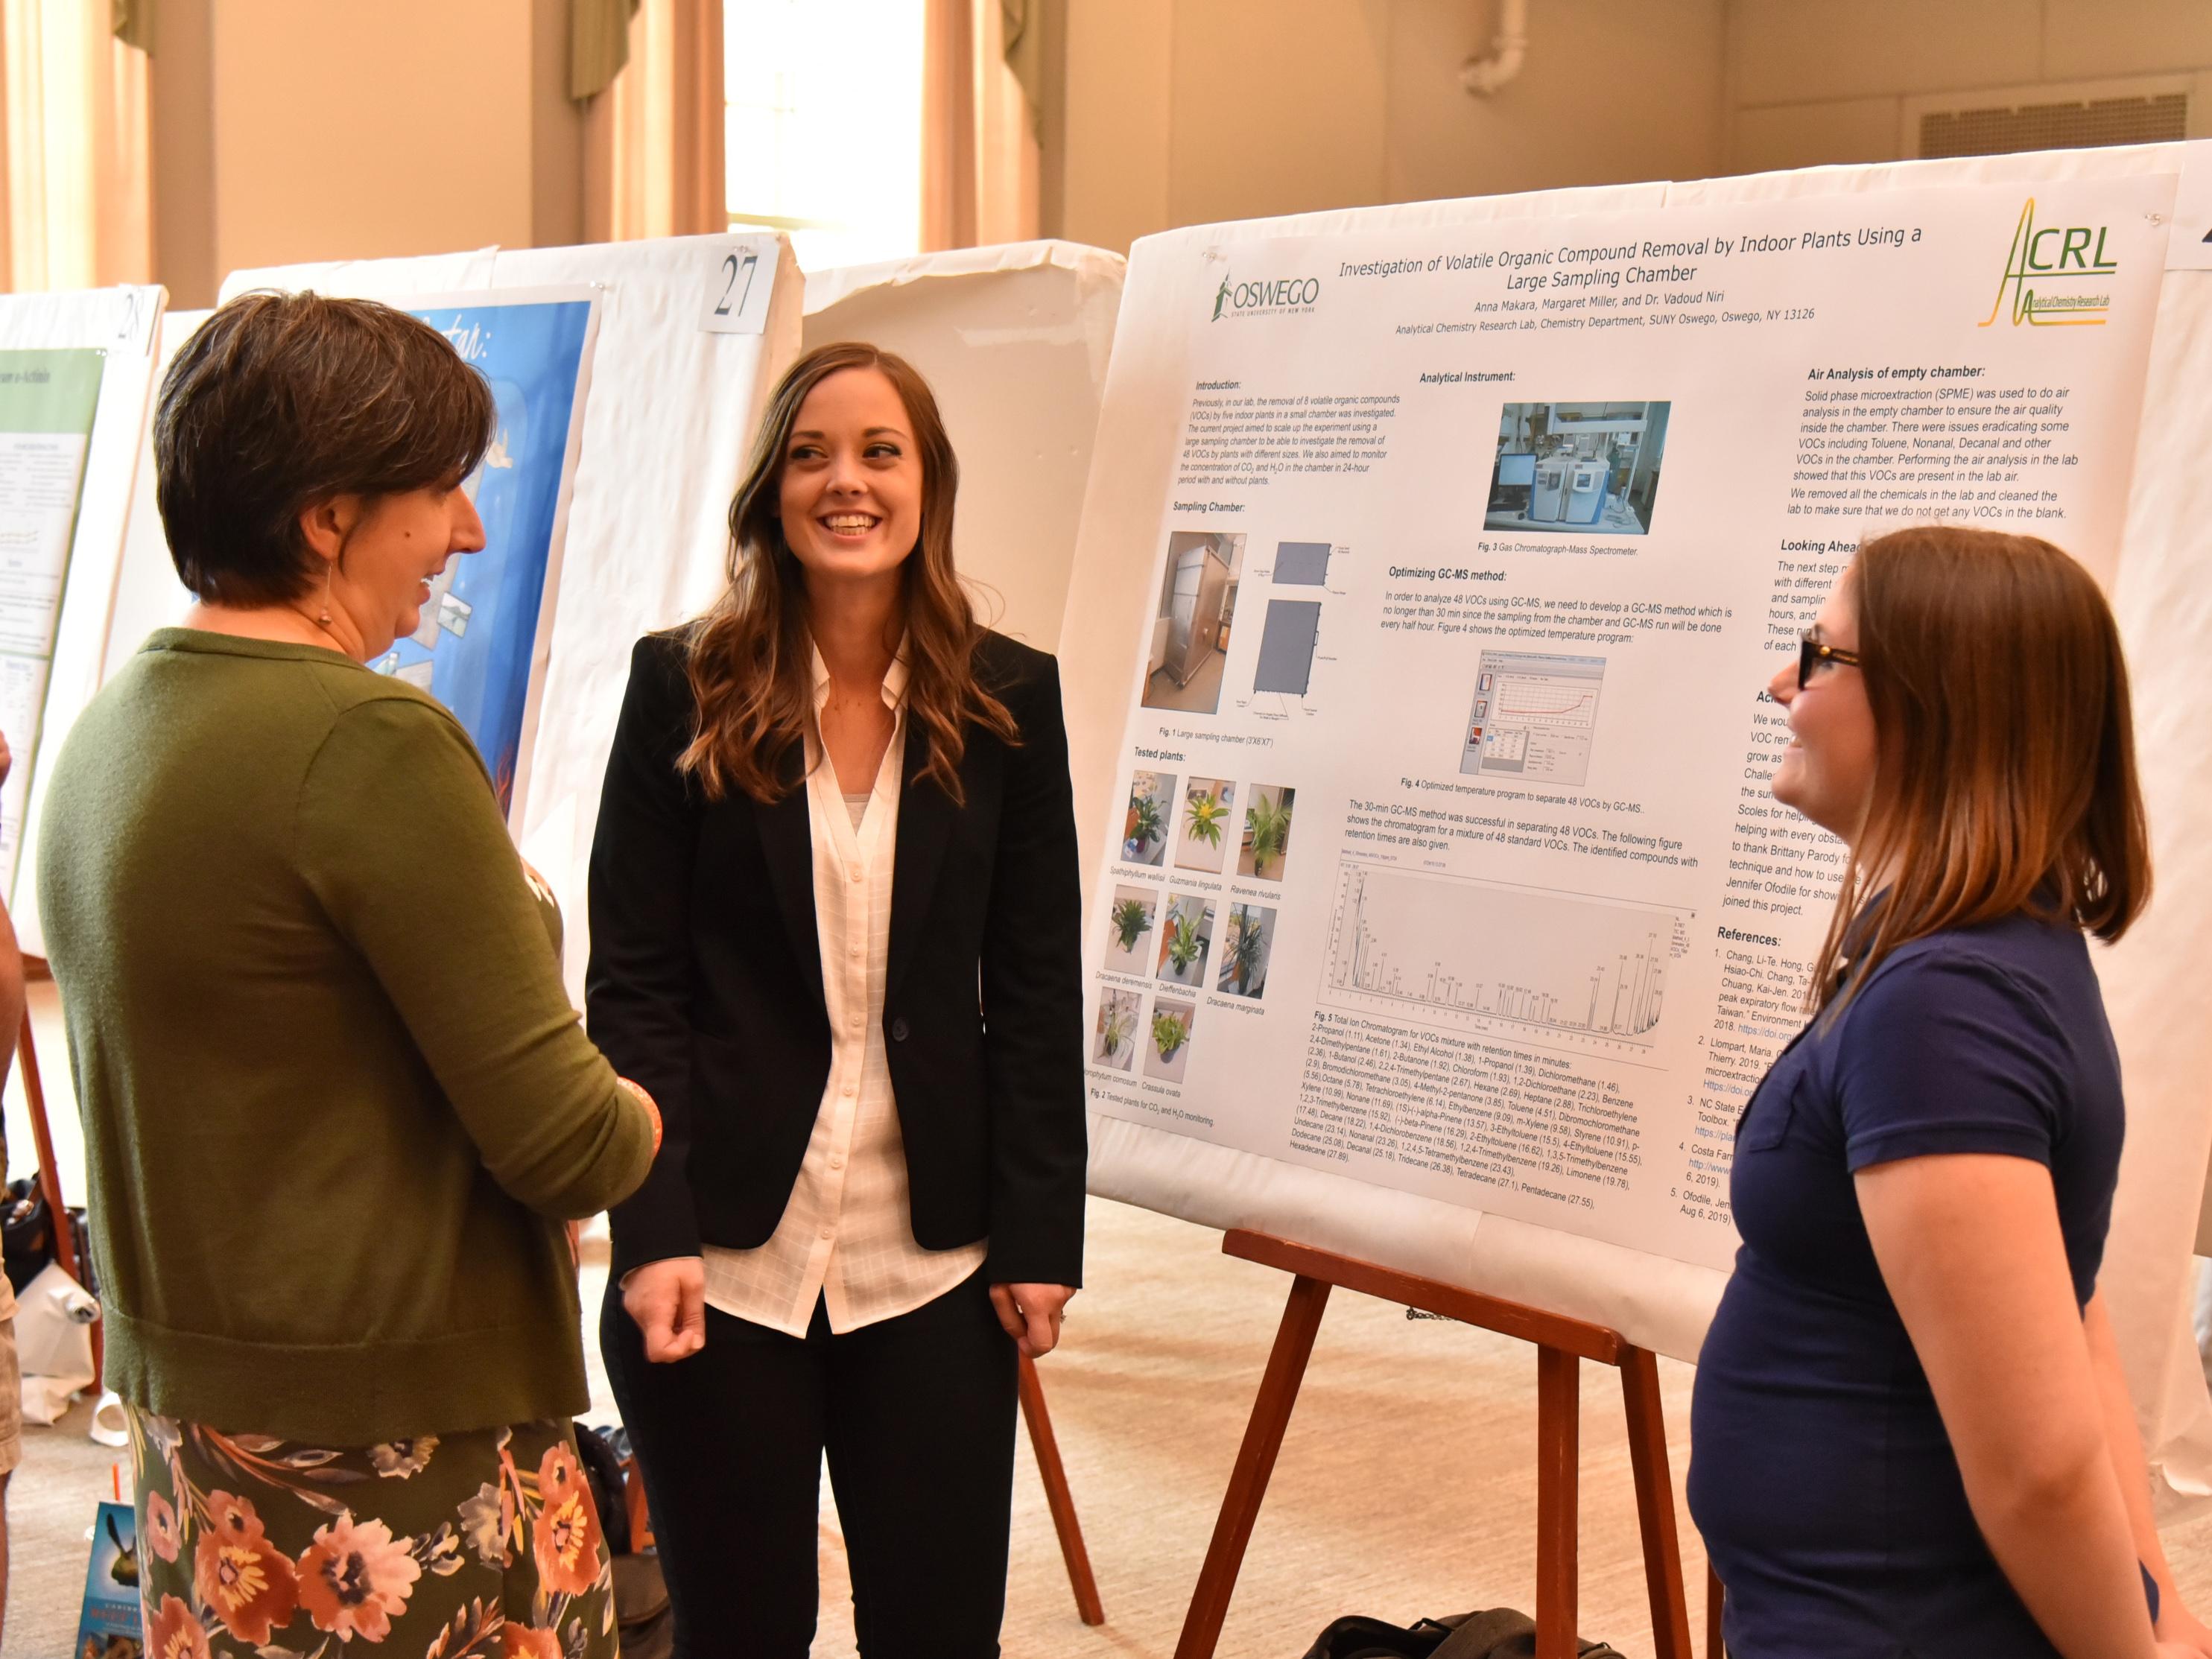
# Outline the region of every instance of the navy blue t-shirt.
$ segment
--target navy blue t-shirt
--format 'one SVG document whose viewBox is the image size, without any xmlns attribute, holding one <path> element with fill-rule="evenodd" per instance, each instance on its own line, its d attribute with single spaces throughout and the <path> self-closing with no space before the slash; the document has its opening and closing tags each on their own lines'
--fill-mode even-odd
<svg viewBox="0 0 2212 1659">
<path fill-rule="evenodd" d="M 2077 1302 L 2092 1295 L 2107 1232 L 2124 1127 L 2118 1060 L 2083 937 L 2073 927 L 2016 916 L 1916 941 L 1893 952 L 1835 1020 L 1813 1023 L 1777 1060 L 1753 1097 L 1739 1130 L 1730 1191 L 1742 1246 L 1699 1360 L 1693 1401 L 1689 1503 L 1728 1593 L 1727 1644 L 1739 1659 L 2052 1659 L 2056 1652 L 2003 1577 L 1971 1515 L 1956 1460 L 1915 1351 L 1881 1277 L 1857 1204 L 1853 1172 L 1877 1164 L 1936 1153 L 1994 1153 L 2030 1158 L 2049 1167 Z"/>
</svg>

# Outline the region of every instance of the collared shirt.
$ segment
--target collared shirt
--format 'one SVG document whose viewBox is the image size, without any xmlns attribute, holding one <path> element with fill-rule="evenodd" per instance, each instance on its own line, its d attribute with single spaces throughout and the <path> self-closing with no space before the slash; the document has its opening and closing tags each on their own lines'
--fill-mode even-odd
<svg viewBox="0 0 2212 1659">
<path fill-rule="evenodd" d="M 805 782 L 823 984 L 832 1035 L 831 1066 L 801 1169 L 777 1228 L 766 1243 L 752 1250 L 705 1247 L 706 1301 L 720 1311 L 795 1336 L 804 1336 L 819 1296 L 834 1333 L 845 1333 L 911 1310 L 957 1286 L 982 1266 L 984 1241 L 944 1251 L 925 1250 L 912 1235 L 908 1171 L 882 1030 L 906 716 L 903 698 L 908 669 L 903 647 L 885 676 L 881 696 L 896 714 L 894 729 L 857 825 L 819 738 L 819 715 L 831 685 L 819 650 L 813 653 L 813 714 L 805 737 Z"/>
</svg>

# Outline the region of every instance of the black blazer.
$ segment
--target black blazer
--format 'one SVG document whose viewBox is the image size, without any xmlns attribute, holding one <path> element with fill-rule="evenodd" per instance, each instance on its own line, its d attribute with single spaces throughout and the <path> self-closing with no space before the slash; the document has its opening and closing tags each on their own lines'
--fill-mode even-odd
<svg viewBox="0 0 2212 1659">
<path fill-rule="evenodd" d="M 809 805 L 802 786 L 765 806 L 738 789 L 710 804 L 674 764 L 695 725 L 681 632 L 639 641 L 609 763 L 590 866 L 588 1031 L 618 1070 L 652 1093 L 664 1115 L 665 1139 L 644 1187 L 612 1212 L 614 1273 L 714 1245 L 751 1249 L 776 1228 L 799 1171 L 832 1061 L 814 902 Z M 917 775 L 927 751 L 915 721 L 907 723 L 882 1029 L 908 1167 L 913 1231 L 919 1244 L 941 1250 L 988 1237 L 991 1281 L 1079 1284 L 1087 1147 L 1083 1073 L 1078 847 L 1056 662 L 1049 656 L 989 633 L 975 652 L 978 677 L 1009 708 L 1022 736 L 1015 746 L 970 725 L 960 769 L 964 805 Z M 804 757 L 794 743 L 783 757 L 783 777 L 799 786 Z"/>
</svg>

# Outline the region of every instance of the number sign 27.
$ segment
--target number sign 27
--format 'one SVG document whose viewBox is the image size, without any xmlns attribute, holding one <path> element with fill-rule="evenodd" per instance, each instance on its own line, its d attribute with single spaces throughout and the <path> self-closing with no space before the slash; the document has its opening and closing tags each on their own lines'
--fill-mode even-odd
<svg viewBox="0 0 2212 1659">
<path fill-rule="evenodd" d="M 700 325 L 704 331 L 728 333 L 757 333 L 763 332 L 774 270 L 775 250 L 754 246 L 741 246 L 727 250 L 717 256 Z"/>
</svg>

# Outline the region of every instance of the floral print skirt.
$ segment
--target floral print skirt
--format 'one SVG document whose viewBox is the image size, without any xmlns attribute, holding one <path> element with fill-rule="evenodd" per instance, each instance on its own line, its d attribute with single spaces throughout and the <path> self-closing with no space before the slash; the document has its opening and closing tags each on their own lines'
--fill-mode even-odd
<svg viewBox="0 0 2212 1659">
<path fill-rule="evenodd" d="M 362 1653 L 358 1643 L 409 1659 L 612 1659 L 617 1651 L 611 1570 L 597 1511 L 567 1423 L 542 1422 L 352 1449 L 324 1448 L 260 1435 L 225 1432 L 135 1410 L 131 1413 L 140 1580 L 149 1659 L 331 1659 Z"/>
</svg>

